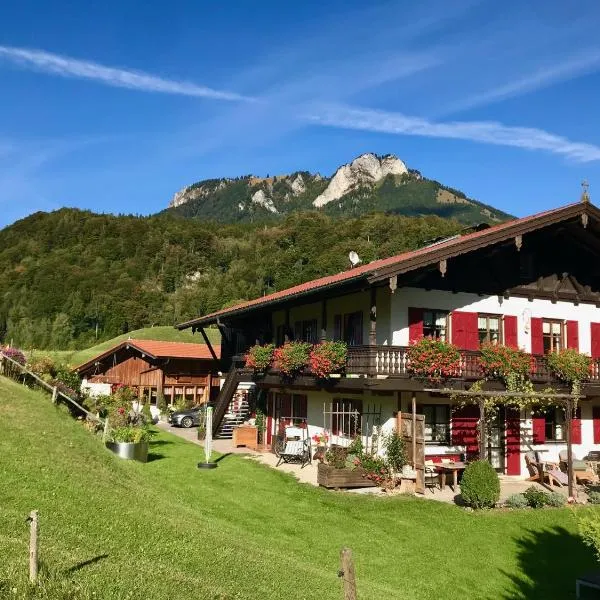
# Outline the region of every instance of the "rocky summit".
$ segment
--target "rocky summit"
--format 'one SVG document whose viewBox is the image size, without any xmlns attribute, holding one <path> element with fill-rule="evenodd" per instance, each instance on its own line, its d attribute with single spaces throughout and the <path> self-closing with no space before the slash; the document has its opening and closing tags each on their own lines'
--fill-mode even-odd
<svg viewBox="0 0 600 600">
<path fill-rule="evenodd" d="M 316 210 L 330 215 L 353 216 L 374 212 L 412 216 L 432 214 L 455 218 L 465 223 L 496 222 L 507 219 L 509 215 L 468 197 L 462 192 L 422 176 L 420 172 L 409 168 L 402 160 L 393 155 L 380 156 L 372 153 L 365 153 L 338 168 L 330 178 L 304 171 L 264 177 L 249 175 L 239 177 L 204 180 L 185 187 L 174 195 L 167 210 L 183 216 L 228 222 L 271 221 L 299 211 Z"/>
</svg>

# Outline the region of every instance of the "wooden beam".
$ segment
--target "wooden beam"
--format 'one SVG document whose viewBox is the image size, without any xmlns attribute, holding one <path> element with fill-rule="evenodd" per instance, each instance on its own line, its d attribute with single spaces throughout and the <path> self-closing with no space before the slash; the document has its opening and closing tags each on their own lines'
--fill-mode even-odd
<svg viewBox="0 0 600 600">
<path fill-rule="evenodd" d="M 574 489 L 574 483 L 572 443 L 572 430 L 573 406 L 573 400 L 569 399 L 566 403 L 565 418 L 566 416 L 567 460 L 568 490 L 569 497 L 573 497 Z"/>
<path fill-rule="evenodd" d="M 204 340 L 204 341 L 208 348 L 211 355 L 216 362 L 219 362 L 219 358 L 218 358 L 210 341 L 205 331 L 204 327 L 199 327 L 199 329 Z"/>
<path fill-rule="evenodd" d="M 480 415 L 479 426 L 479 460 L 486 460 L 486 434 L 485 411 L 485 400 L 481 397 L 478 402 L 479 406 Z"/>
<path fill-rule="evenodd" d="M 416 469 L 416 393 L 413 392 L 411 400 L 412 416 L 412 447 L 413 465 L 413 469 L 417 470 Z"/>
<path fill-rule="evenodd" d="M 377 296 L 377 288 L 371 286 L 370 295 L 370 320 L 369 343 L 371 346 L 375 346 L 377 342 L 376 328 L 377 314 L 376 298 Z"/>
<path fill-rule="evenodd" d="M 327 337 L 327 299 L 323 299 L 321 303 L 321 341 L 325 341 Z"/>
</svg>

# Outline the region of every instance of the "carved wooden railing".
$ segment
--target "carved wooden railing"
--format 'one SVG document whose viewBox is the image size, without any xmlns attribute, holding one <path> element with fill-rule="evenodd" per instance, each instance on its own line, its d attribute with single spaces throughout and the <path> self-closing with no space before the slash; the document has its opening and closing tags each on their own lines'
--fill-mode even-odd
<svg viewBox="0 0 600 600">
<path fill-rule="evenodd" d="M 356 375 L 402 377 L 411 377 L 408 365 L 407 346 L 349 346 L 346 371 L 347 375 Z M 471 350 L 461 350 L 461 368 L 458 377 L 467 380 L 476 380 L 482 378 L 482 373 L 479 363 L 480 352 Z M 544 356 L 531 355 L 531 366 L 530 377 L 535 382 L 553 382 L 557 379 L 550 370 Z M 592 364 L 590 375 L 587 381 L 593 383 L 600 382 L 600 359 L 595 359 Z"/>
</svg>

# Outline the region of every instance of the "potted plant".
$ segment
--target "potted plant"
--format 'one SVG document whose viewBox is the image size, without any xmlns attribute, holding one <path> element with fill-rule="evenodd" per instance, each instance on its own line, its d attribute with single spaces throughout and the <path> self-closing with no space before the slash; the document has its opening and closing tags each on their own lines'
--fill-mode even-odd
<svg viewBox="0 0 600 600">
<path fill-rule="evenodd" d="M 284 345 L 274 350 L 274 360 L 275 366 L 284 378 L 292 378 L 301 372 L 307 364 L 309 358 L 311 347 L 310 343 L 294 341 L 285 343 Z"/>
<path fill-rule="evenodd" d="M 314 454 L 313 459 L 317 460 L 320 462 L 324 462 L 326 453 L 326 448 L 329 440 L 329 436 L 326 430 L 321 431 L 323 432 L 313 434 L 312 439 L 316 446 L 316 450 Z"/>
<path fill-rule="evenodd" d="M 345 369 L 347 360 L 347 343 L 339 341 L 325 341 L 315 345 L 311 350 L 309 357 L 309 363 L 311 371 L 317 378 L 326 379 L 333 375 L 338 374 Z"/>
<path fill-rule="evenodd" d="M 528 375 L 531 367 L 531 357 L 522 350 L 501 345 L 497 345 L 489 343 L 486 343 L 481 346 L 481 353 L 479 359 L 479 365 L 483 375 L 488 379 L 498 379 L 505 380 L 510 376 L 517 376 L 523 378 Z"/>
<path fill-rule="evenodd" d="M 129 424 L 111 430 L 108 441 L 106 441 L 107 448 L 121 458 L 129 460 L 136 460 L 140 462 L 147 462 L 149 442 L 153 433 L 148 427 Z"/>
<path fill-rule="evenodd" d="M 248 350 L 245 356 L 245 367 L 253 370 L 255 374 L 262 374 L 268 369 L 272 362 L 275 348 L 274 344 L 268 344 L 262 345 L 256 344 Z"/>
<path fill-rule="evenodd" d="M 318 464 L 317 479 L 319 485 L 328 488 L 343 488 L 374 487 L 376 482 L 367 477 L 368 472 L 362 468 L 361 462 L 358 456 L 351 453 L 355 451 L 356 445 L 352 444 L 349 448 L 345 448 L 337 446 L 331 448 L 326 452 L 324 461 Z M 358 451 L 362 453 L 362 451 L 359 447 Z"/>
</svg>

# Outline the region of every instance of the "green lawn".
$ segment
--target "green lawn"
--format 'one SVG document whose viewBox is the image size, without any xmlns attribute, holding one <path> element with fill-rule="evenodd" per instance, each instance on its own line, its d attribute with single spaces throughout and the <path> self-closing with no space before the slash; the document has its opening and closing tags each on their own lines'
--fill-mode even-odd
<svg viewBox="0 0 600 600">
<path fill-rule="evenodd" d="M 55 360 L 76 366 L 89 360 L 98 354 L 111 348 L 121 342 L 129 338 L 136 339 L 150 339 L 164 341 L 174 341 L 196 343 L 205 343 L 200 333 L 192 334 L 190 330 L 180 331 L 171 326 L 157 326 L 136 330 L 116 337 L 83 350 L 54 351 L 48 350 L 30 352 L 27 354 L 39 356 L 42 355 L 51 357 Z M 212 343 L 216 344 L 220 344 L 220 335 L 217 329 L 206 329 L 207 333 Z"/>
<path fill-rule="evenodd" d="M 292 477 L 237 456 L 224 456 L 215 471 L 199 472 L 194 464 L 200 459 L 199 447 L 162 432 L 152 444 L 152 461 L 144 465 L 118 460 L 66 413 L 53 407 L 46 396 L 0 378 L 0 582 L 0 598 L 212 599 L 330 600 L 343 598 L 337 572 L 340 547 L 349 546 L 355 555 L 359 599 L 544 600 L 574 598 L 574 576 L 594 567 L 592 556 L 577 538 L 574 516 L 569 509 L 472 513 L 434 501 L 397 497 L 386 499 L 327 491 L 298 484 Z M 52 574 L 47 595 L 25 596 L 28 531 L 25 518 L 33 507 L 40 510 L 41 555 L 46 571 Z"/>
</svg>

